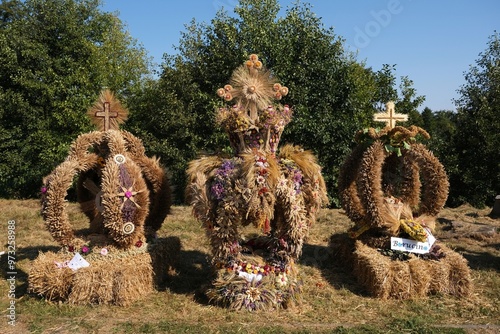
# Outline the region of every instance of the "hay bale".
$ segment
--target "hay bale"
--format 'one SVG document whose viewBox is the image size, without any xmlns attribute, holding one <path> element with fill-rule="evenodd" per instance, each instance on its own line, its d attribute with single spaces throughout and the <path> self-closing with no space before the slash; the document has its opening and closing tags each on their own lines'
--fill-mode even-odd
<svg viewBox="0 0 500 334">
<path fill-rule="evenodd" d="M 439 261 L 421 259 L 416 257 L 407 261 L 392 260 L 388 257 L 381 254 L 375 249 L 357 243 L 355 253 L 358 258 L 355 267 L 355 271 L 361 272 L 366 276 L 370 276 L 370 279 L 364 278 L 365 286 L 372 294 L 380 298 L 406 299 L 426 296 L 432 293 L 444 293 L 461 297 L 470 295 L 472 287 L 472 279 L 466 261 L 462 256 L 448 248 L 441 247 L 447 256 Z M 360 267 L 364 267 L 362 271 Z"/>
<path fill-rule="evenodd" d="M 83 305 L 88 304 L 108 304 L 126 306 L 152 292 L 156 283 L 173 266 L 180 250 L 180 242 L 178 238 L 161 238 L 134 250 L 124 250 L 113 249 L 107 256 L 98 256 L 98 254 L 91 254 L 86 257 L 91 266 L 74 271 L 66 267 L 58 268 L 54 262 L 69 261 L 74 254 L 63 250 L 56 253 L 50 252 L 42 253 L 33 261 L 29 276 L 29 290 L 49 300 L 66 301 L 71 304 Z"/>
<path fill-rule="evenodd" d="M 391 260 L 388 258 L 380 255 L 376 249 L 367 246 L 359 241 L 355 241 L 355 250 L 353 253 L 353 273 L 358 278 L 358 282 L 366 288 L 371 295 L 383 299 L 389 298 L 390 290 L 391 292 L 390 286 L 392 278 L 391 265 Z"/>
<path fill-rule="evenodd" d="M 432 265 L 430 265 L 429 261 L 423 261 L 419 259 L 408 259 L 408 264 L 410 271 L 410 287 L 411 289 L 410 296 L 423 296 L 427 295 L 430 290 L 430 286 L 435 277 L 432 277 L 431 271 Z"/>
<path fill-rule="evenodd" d="M 68 297 L 68 303 L 78 305 L 87 304 L 110 304 L 124 306 L 128 305 L 153 291 L 153 270 L 149 253 L 143 253 L 122 258 L 109 260 L 95 261 L 88 268 L 82 268 L 75 272 L 73 279 L 71 292 Z"/>
<path fill-rule="evenodd" d="M 461 297 L 467 297 L 471 295 L 473 291 L 472 277 L 471 276 L 469 267 L 465 258 L 459 254 L 453 251 L 445 246 L 440 246 L 446 255 L 445 261 L 444 261 L 447 268 L 448 275 L 447 279 L 449 283 L 448 288 L 450 294 Z"/>
<path fill-rule="evenodd" d="M 438 261 L 425 259 L 412 255 L 410 259 L 405 261 L 395 260 L 382 254 L 375 248 L 369 246 L 358 240 L 354 242 L 344 234 L 343 240 L 339 237 L 331 237 L 331 246 L 338 254 L 342 254 L 342 265 L 351 265 L 354 274 L 357 278 L 359 283 L 373 296 L 382 299 L 406 299 L 417 298 L 439 293 L 448 294 L 459 297 L 466 297 L 472 294 L 473 288 L 470 270 L 465 259 L 459 254 L 447 247 L 440 244 L 441 249 L 446 256 Z M 348 252 L 353 249 L 354 243 L 354 251 Z"/>
<path fill-rule="evenodd" d="M 63 268 L 57 269 L 55 262 L 63 262 L 72 258 L 69 254 L 58 254 L 51 252 L 47 252 L 45 253 L 40 253 L 38 257 L 32 262 L 32 269 L 29 275 L 29 290 L 37 293 L 43 296 L 49 300 L 58 301 L 67 299 L 71 288 L 74 272 L 68 268 Z"/>
</svg>

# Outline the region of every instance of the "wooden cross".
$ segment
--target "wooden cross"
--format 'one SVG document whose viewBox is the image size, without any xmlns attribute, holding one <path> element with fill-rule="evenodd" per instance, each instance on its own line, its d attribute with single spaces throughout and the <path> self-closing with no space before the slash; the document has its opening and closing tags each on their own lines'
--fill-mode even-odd
<svg viewBox="0 0 500 334">
<path fill-rule="evenodd" d="M 377 121 L 385 122 L 387 127 L 388 125 L 391 129 L 395 127 L 397 121 L 407 121 L 408 119 L 408 115 L 404 114 L 399 114 L 395 113 L 394 109 L 395 105 L 394 102 L 390 101 L 386 103 L 386 112 L 384 113 L 376 113 L 374 116 L 374 120 Z"/>
<path fill-rule="evenodd" d="M 110 130 L 109 129 L 110 125 L 110 118 L 114 118 L 118 117 L 118 112 L 110 110 L 110 103 L 108 102 L 104 102 L 104 106 L 103 111 L 97 111 L 95 114 L 96 117 L 100 117 L 104 118 L 104 131 Z"/>
</svg>

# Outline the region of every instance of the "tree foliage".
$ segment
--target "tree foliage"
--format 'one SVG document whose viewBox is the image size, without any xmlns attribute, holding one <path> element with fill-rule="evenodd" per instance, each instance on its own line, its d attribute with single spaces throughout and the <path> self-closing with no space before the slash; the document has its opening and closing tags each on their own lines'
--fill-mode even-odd
<svg viewBox="0 0 500 334">
<path fill-rule="evenodd" d="M 145 142 L 148 150 L 161 156 L 163 160 L 173 164 L 172 170 L 177 186 L 182 189 L 185 185 L 183 175 L 187 162 L 201 151 L 210 152 L 221 151 L 229 153 L 229 142 L 221 130 L 214 127 L 214 111 L 220 102 L 215 93 L 216 89 L 227 83 L 234 68 L 242 64 L 249 54 L 257 53 L 276 78 L 290 89 L 290 94 L 280 102 L 293 106 L 294 118 L 285 130 L 281 141 L 297 144 L 313 151 L 321 163 L 333 205 L 337 205 L 337 178 L 339 167 L 353 146 L 353 138 L 356 131 L 372 124 L 372 118 L 377 102 L 386 97 L 381 91 L 391 91 L 391 99 L 410 103 L 414 93 L 410 90 L 406 96 L 411 100 L 398 99 L 394 84 L 392 68 L 377 73 L 356 60 L 354 55 L 344 49 L 343 39 L 335 35 L 332 28 L 324 28 L 320 18 L 315 15 L 308 4 L 298 2 L 286 9 L 284 16 L 279 16 L 280 8 L 277 0 L 241 0 L 232 14 L 220 10 L 210 24 L 191 22 L 183 33 L 176 56 L 165 56 L 162 70 L 158 84 L 154 85 L 150 101 L 141 105 L 133 105 L 138 114 L 132 125 L 138 130 L 145 125 L 144 131 L 151 134 Z M 158 113 L 152 117 L 154 121 L 144 119 L 153 103 Z M 164 102 L 155 104 L 154 97 L 158 97 Z M 168 148 L 170 144 L 177 148 Z"/>
<path fill-rule="evenodd" d="M 337 176 L 344 159 L 351 152 L 355 132 L 369 126 L 382 126 L 373 122 L 373 113 L 380 110 L 387 100 L 395 100 L 398 112 L 410 113 L 410 119 L 421 117 L 416 110 L 424 98 L 417 96 L 410 79 L 402 76 L 399 91 L 396 87 L 395 66 L 384 65 L 378 72 L 368 68 L 344 47 L 344 40 L 335 34 L 333 28 L 326 28 L 307 3 L 297 2 L 282 12 L 277 0 L 240 0 L 233 13 L 220 10 L 209 24 L 192 21 L 183 32 L 176 55 L 165 55 L 158 79 L 148 77 L 149 62 L 143 49 L 125 32 L 119 18 L 99 10 L 100 0 L 11 0 L 0 4 L 0 148 L 5 152 L 0 161 L 0 196 L 23 197 L 35 195 L 42 177 L 62 161 L 72 140 L 80 133 L 91 129 L 85 113 L 103 87 L 108 87 L 119 95 L 132 112 L 126 127 L 142 139 L 149 154 L 159 156 L 172 173 L 177 202 L 181 202 L 185 184 L 185 170 L 189 161 L 201 153 L 230 153 L 229 141 L 223 131 L 214 126 L 215 109 L 222 103 L 216 95 L 215 90 L 227 83 L 233 70 L 252 53 L 257 53 L 279 82 L 287 86 L 291 92 L 281 102 L 294 108 L 294 117 L 282 136 L 282 143 L 295 143 L 313 151 L 322 166 L 333 206 L 337 206 Z"/>
<path fill-rule="evenodd" d="M 500 110 L 500 37 L 496 31 L 489 39 L 487 48 L 484 52 L 480 53 L 475 65 L 471 66 L 465 76 L 466 83 L 459 89 L 460 96 L 455 102 L 458 108 L 457 121 L 457 134 L 454 141 L 458 162 L 460 166 L 459 175 L 454 175 L 452 186 L 457 194 L 458 200 L 480 207 L 486 204 L 491 205 L 496 195 L 500 193 L 500 120 L 498 111 Z"/>
<path fill-rule="evenodd" d="M 25 197 L 36 196 L 42 178 L 64 159 L 69 145 L 79 133 L 90 130 L 90 123 L 87 118 L 86 111 L 96 98 L 103 87 L 107 87 L 124 97 L 139 89 L 144 76 L 148 73 L 149 67 L 145 52 L 125 31 L 122 23 L 116 16 L 99 11 L 100 0 L 13 0 L 0 3 L 0 149 L 3 153 L 0 159 L 0 197 Z"/>
</svg>

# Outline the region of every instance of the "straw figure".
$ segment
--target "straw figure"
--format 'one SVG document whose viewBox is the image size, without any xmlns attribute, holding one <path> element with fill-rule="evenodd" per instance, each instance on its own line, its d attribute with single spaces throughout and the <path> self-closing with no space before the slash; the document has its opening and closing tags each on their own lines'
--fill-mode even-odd
<svg viewBox="0 0 500 334">
<path fill-rule="evenodd" d="M 378 297 L 403 299 L 435 293 L 448 293 L 463 296 L 471 294 L 471 281 L 470 272 L 465 259 L 445 246 L 434 241 L 435 217 L 443 207 L 447 199 L 449 183 L 443 166 L 435 156 L 418 140 L 422 138 L 429 139 L 429 134 L 423 129 L 413 125 L 408 127 L 397 126 L 395 122 L 406 120 L 407 115 L 394 113 L 394 103 L 388 102 L 386 113 L 375 115 L 375 121 L 387 121 L 386 127 L 380 130 L 372 128 L 358 132 L 355 137 L 357 144 L 342 166 L 339 177 L 339 188 L 342 207 L 354 225 L 348 233 L 351 241 L 342 240 L 334 236 L 331 243 L 341 252 L 344 259 L 348 259 L 359 279 L 371 293 Z M 407 250 L 400 250 L 397 246 L 411 244 Z"/>
<path fill-rule="evenodd" d="M 288 88 L 274 82 L 270 72 L 265 70 L 257 55 L 252 54 L 247 62 L 234 71 L 229 84 L 217 90 L 217 94 L 226 101 L 234 101 L 233 105 L 218 109 L 216 121 L 227 133 L 234 152 L 233 156 L 205 156 L 191 162 L 188 169 L 189 183 L 186 194 L 195 216 L 203 225 L 210 243 L 214 268 L 218 269 L 217 277 L 206 293 L 212 302 L 236 309 L 254 310 L 286 306 L 300 289 L 295 264 L 301 253 L 304 240 L 319 208 L 328 201 L 320 168 L 311 152 L 305 151 L 298 146 L 286 145 L 278 151 L 278 146 L 284 127 L 291 121 L 292 111 L 288 105 L 273 104 L 273 100 L 279 100 L 288 93 Z M 248 225 L 263 230 L 256 236 L 247 239 L 240 234 L 241 228 Z"/>
<path fill-rule="evenodd" d="M 157 159 L 147 157 L 141 141 L 130 133 L 119 129 L 119 124 L 126 120 L 128 112 L 109 90 L 104 90 L 94 106 L 89 109 L 88 115 L 100 130 L 80 135 L 72 144 L 66 159 L 43 180 L 42 193 L 42 215 L 46 227 L 53 237 L 62 247 L 59 253 L 47 253 L 35 260 L 30 277 L 30 289 L 50 299 L 61 299 L 80 304 L 91 303 L 106 303 L 124 305 L 150 291 L 153 286 L 153 268 L 157 274 L 170 265 L 180 247 L 179 241 L 172 238 L 160 239 L 155 237 L 170 209 L 171 201 L 171 190 L 166 172 Z M 89 218 L 89 229 L 75 232 L 66 209 L 66 192 L 74 183 L 81 211 Z M 82 255 L 84 266 L 90 265 L 77 270 L 69 265 L 75 255 Z M 167 251 L 171 254 L 160 254 Z"/>
</svg>

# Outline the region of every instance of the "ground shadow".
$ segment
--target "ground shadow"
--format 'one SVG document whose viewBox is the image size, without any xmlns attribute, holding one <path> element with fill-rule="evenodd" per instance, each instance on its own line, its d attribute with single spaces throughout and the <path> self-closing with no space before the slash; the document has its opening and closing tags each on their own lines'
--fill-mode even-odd
<svg viewBox="0 0 500 334">
<path fill-rule="evenodd" d="M 471 269 L 476 270 L 494 270 L 500 273 L 500 258 L 487 252 L 478 252 L 469 250 L 463 247 L 455 247 L 454 250 L 459 253 L 468 261 L 468 265 Z M 499 245 L 491 245 L 494 247 L 499 247 Z"/>
<path fill-rule="evenodd" d="M 444 218 L 437 218 L 436 220 L 441 226 L 442 231 L 451 231 L 453 227 L 453 220 L 448 219 Z"/>
<path fill-rule="evenodd" d="M 19 268 L 18 263 L 26 259 L 32 261 L 37 258 L 40 252 L 46 252 L 51 251 L 56 252 L 61 248 L 57 246 L 41 246 L 31 247 L 18 248 L 15 253 L 15 256 L 9 258 L 8 252 L 0 257 L 1 276 L 5 279 L 15 278 L 16 284 L 16 288 L 15 292 L 16 298 L 20 298 L 28 293 L 28 277 L 29 273 Z M 14 261 L 14 263 L 9 263 L 9 259 Z"/>
<path fill-rule="evenodd" d="M 304 243 L 302 256 L 299 260 L 299 264 L 316 268 L 320 270 L 322 275 L 328 282 L 331 286 L 337 289 L 346 289 L 357 295 L 368 296 L 367 292 L 358 284 L 357 279 L 352 272 L 352 268 L 347 264 L 345 262 L 341 255 L 330 245 L 325 246 L 321 245 L 305 244 Z"/>
<path fill-rule="evenodd" d="M 160 291 L 168 289 L 173 293 L 189 295 L 193 294 L 196 301 L 202 304 L 207 304 L 208 302 L 204 293 L 205 289 L 215 277 L 214 271 L 209 261 L 208 254 L 198 251 L 185 251 L 181 250 L 177 261 L 174 268 L 175 272 L 167 277 L 158 288 Z"/>
</svg>

